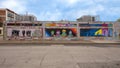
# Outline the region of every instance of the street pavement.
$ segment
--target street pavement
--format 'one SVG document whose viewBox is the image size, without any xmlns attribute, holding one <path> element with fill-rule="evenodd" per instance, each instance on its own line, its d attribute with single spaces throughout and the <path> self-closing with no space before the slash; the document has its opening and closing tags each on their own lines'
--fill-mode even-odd
<svg viewBox="0 0 120 68">
<path fill-rule="evenodd" d="M 97 43 L 96 46 L 78 46 L 68 46 L 53 44 L 54 45 L 47 46 L 43 45 L 43 46 L 34 45 L 30 46 L 26 45 L 18 46 L 9 46 L 1 45 L 0 48 L 0 68 L 120 68 L 120 47 L 97 47 Z"/>
</svg>

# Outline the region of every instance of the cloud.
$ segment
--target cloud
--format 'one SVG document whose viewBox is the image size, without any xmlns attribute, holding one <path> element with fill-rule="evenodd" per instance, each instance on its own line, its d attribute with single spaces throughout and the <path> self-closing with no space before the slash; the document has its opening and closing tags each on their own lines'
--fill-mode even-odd
<svg viewBox="0 0 120 68">
<path fill-rule="evenodd" d="M 106 20 L 110 20 L 108 19 L 114 20 L 113 17 L 114 16 L 119 17 L 120 13 L 119 11 L 120 9 L 119 0 L 0 0 L 0 8 L 8 8 L 16 12 L 21 14 L 25 14 L 25 12 L 29 12 L 30 14 L 34 14 L 38 19 L 39 20 L 59 20 L 63 19 L 72 20 L 76 20 L 76 18 L 78 18 L 83 15 L 100 15 L 100 17 L 104 17 L 107 16 Z M 103 18 L 102 18 L 103 20 L 105 19 Z"/>
<path fill-rule="evenodd" d="M 22 0 L 4 0 L 0 2 L 1 9 L 2 8 L 7 8 L 15 11 L 16 12 L 20 13 L 25 12 L 26 8 L 25 3 L 26 5 L 26 2 Z"/>
<path fill-rule="evenodd" d="M 62 16 L 61 17 L 62 13 L 56 9 L 55 11 L 44 11 L 39 14 L 38 19 L 45 21 L 45 20 L 50 21 L 60 20 Z"/>
<path fill-rule="evenodd" d="M 75 22 L 76 19 L 84 15 L 92 15 L 97 16 L 99 12 L 101 12 L 105 10 L 104 6 L 100 5 L 95 5 L 97 6 L 93 6 L 86 8 L 74 9 L 70 11 L 62 12 L 61 11 L 62 15 L 61 14 L 62 18 L 66 19 L 67 20 L 71 20 L 69 21 L 74 20 Z"/>
<path fill-rule="evenodd" d="M 112 8 L 107 8 L 107 10 L 106 8 L 107 14 L 112 15 L 116 15 L 120 14 L 120 7 L 110 7 Z"/>
<path fill-rule="evenodd" d="M 63 7 L 73 7 L 77 5 L 78 7 L 84 4 L 87 5 L 85 4 L 90 4 L 94 1 L 86 0 L 57 0 L 57 2 L 63 5 L 65 6 Z"/>
</svg>

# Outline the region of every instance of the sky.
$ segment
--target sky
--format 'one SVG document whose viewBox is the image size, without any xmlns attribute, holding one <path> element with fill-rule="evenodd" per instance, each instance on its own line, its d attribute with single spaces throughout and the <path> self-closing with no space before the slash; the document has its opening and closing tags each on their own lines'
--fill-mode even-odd
<svg viewBox="0 0 120 68">
<path fill-rule="evenodd" d="M 100 17 L 100 21 L 116 21 L 119 17 L 120 19 L 120 0 L 0 0 L 0 8 L 7 8 L 12 10 L 19 14 L 26 14 L 27 11 L 29 13 L 27 14 L 32 14 L 36 16 L 39 21 L 52 21 L 67 20 L 74 21 L 78 18 L 79 18 L 83 15 L 87 15 L 98 16 Z"/>
</svg>

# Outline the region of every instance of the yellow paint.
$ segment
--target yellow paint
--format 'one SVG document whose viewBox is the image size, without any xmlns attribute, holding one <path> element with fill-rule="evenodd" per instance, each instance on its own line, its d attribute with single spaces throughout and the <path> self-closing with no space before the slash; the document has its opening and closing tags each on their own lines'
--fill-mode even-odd
<svg viewBox="0 0 120 68">
<path fill-rule="evenodd" d="M 56 26 L 56 23 L 46 23 L 45 26 L 48 27 Z"/>
<path fill-rule="evenodd" d="M 102 35 L 102 29 L 99 29 L 99 30 L 95 32 L 95 35 Z"/>
</svg>

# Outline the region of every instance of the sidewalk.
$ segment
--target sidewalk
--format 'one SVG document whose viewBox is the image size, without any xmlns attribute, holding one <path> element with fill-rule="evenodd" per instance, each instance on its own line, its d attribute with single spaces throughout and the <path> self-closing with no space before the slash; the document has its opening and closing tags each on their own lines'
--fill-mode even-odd
<svg viewBox="0 0 120 68">
<path fill-rule="evenodd" d="M 120 40 L 91 40 L 92 42 L 97 43 L 120 43 Z"/>
<path fill-rule="evenodd" d="M 83 40 L 79 40 L 79 41 L 74 40 L 76 41 L 65 40 L 67 41 L 63 40 L 0 40 L 0 44 L 5 43 L 13 43 L 18 44 L 16 43 L 24 44 L 25 43 L 32 44 L 36 43 L 34 44 L 59 44 L 62 43 L 60 44 L 66 43 L 64 44 L 70 43 L 68 44 L 73 43 L 94 43 L 90 41 L 85 40 L 87 41 Z"/>
<path fill-rule="evenodd" d="M 106 40 L 89 40 L 91 41 L 87 40 L 73 40 L 75 41 L 71 40 L 73 41 L 68 40 L 70 41 L 66 40 L 67 41 L 63 40 L 48 40 L 50 41 L 46 40 L 0 40 L 0 44 L 120 44 L 120 41 L 116 41 Z"/>
</svg>

